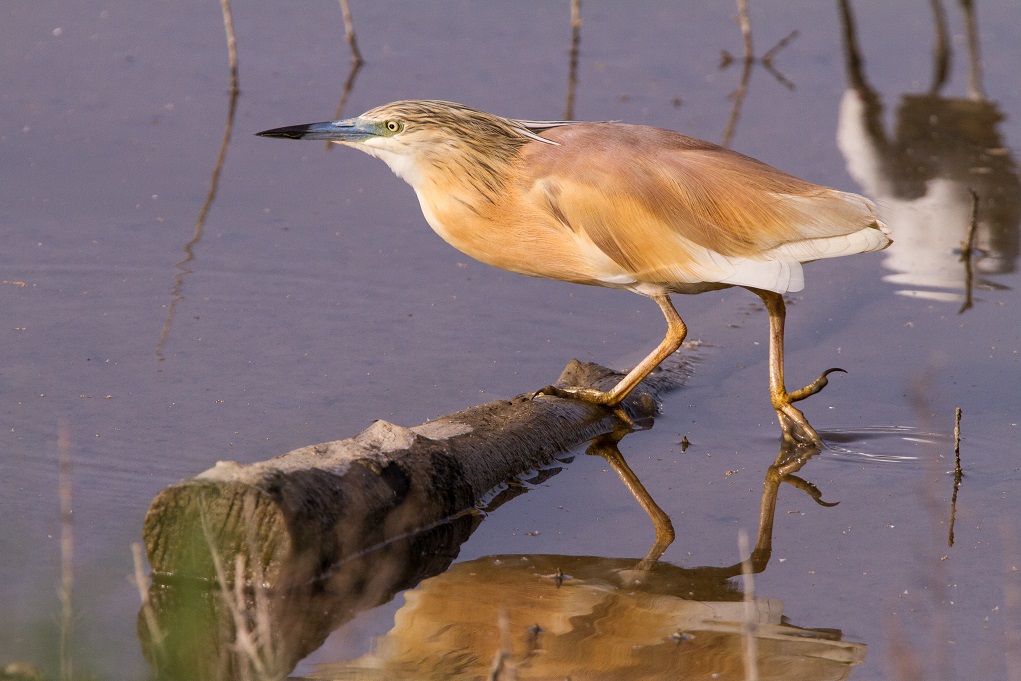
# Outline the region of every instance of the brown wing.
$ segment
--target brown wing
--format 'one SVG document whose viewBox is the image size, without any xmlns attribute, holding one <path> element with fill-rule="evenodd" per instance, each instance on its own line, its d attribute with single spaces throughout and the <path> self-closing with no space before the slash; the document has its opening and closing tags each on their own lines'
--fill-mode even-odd
<svg viewBox="0 0 1021 681">
<path fill-rule="evenodd" d="M 870 202 L 861 197 L 805 182 L 748 157 L 701 140 L 654 128 L 613 124 L 584 124 L 548 130 L 544 135 L 560 145 L 528 145 L 525 151 L 533 192 L 541 193 L 558 220 L 618 264 L 623 272 L 642 282 L 719 282 L 783 290 L 800 289 L 800 262 L 878 249 L 888 244 Z"/>
</svg>

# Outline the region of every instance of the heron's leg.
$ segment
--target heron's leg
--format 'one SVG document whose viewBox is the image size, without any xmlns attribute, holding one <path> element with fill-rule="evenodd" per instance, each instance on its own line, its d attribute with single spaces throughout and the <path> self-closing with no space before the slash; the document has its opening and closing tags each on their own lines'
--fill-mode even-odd
<svg viewBox="0 0 1021 681">
<path fill-rule="evenodd" d="M 793 392 L 787 392 L 784 379 L 784 329 L 786 310 L 782 295 L 775 292 L 758 289 L 750 289 L 761 298 L 767 309 L 770 319 L 770 333 L 769 356 L 771 400 L 784 433 L 818 446 L 822 443 L 821 438 L 802 413 L 793 403 L 804 399 L 822 390 L 828 383 L 827 375 L 835 371 L 845 371 L 835 367 L 827 370 L 809 385 Z"/>
<path fill-rule="evenodd" d="M 636 386 L 664 360 L 679 349 L 687 333 L 686 326 L 670 301 L 669 294 L 651 296 L 659 305 L 664 314 L 668 326 L 665 338 L 651 353 L 636 366 L 615 386 L 606 392 L 588 388 L 550 386 L 541 390 L 536 394 L 547 394 L 563 397 L 568 397 L 613 407 L 618 406 Z"/>
</svg>

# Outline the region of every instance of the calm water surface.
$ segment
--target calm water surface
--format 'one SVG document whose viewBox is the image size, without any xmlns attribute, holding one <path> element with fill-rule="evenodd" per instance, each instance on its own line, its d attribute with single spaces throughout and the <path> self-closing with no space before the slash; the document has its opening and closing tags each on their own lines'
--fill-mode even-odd
<svg viewBox="0 0 1021 681">
<path fill-rule="evenodd" d="M 351 436 L 380 417 L 405 425 L 548 385 L 572 356 L 622 369 L 635 363 L 662 337 L 662 317 L 654 304 L 631 294 L 528 279 L 470 261 L 427 229 L 412 191 L 380 162 L 349 150 L 255 138 L 256 130 L 333 118 L 351 63 L 336 2 L 236 4 L 241 87 L 232 137 L 210 212 L 197 230 L 229 107 L 227 56 L 218 3 L 7 3 L 0 12 L 0 415 L 0 664 L 23 660 L 56 677 L 59 603 L 58 424 L 67 423 L 74 511 L 74 661 L 81 674 L 131 679 L 150 674 L 138 646 L 131 550 L 150 500 L 164 487 L 225 459 L 256 462 L 304 445 Z M 779 490 L 772 560 L 754 583 L 756 592 L 793 627 L 836 632 L 853 658 L 831 678 L 896 679 L 905 657 L 917 655 L 928 678 L 1004 678 L 1021 665 L 1007 643 L 1021 617 L 1009 594 L 1020 587 L 1021 278 L 1018 274 L 1021 16 L 1014 0 L 976 2 L 973 33 L 958 3 L 888 2 L 855 1 L 852 25 L 838 2 L 753 2 L 753 36 L 758 54 L 798 31 L 767 68 L 754 67 L 731 141 L 733 148 L 814 181 L 872 196 L 895 232 L 895 246 L 882 253 L 810 264 L 807 288 L 788 303 L 788 378 L 793 386 L 834 365 L 848 369 L 804 407 L 830 447 L 798 473 L 839 506 L 823 507 L 787 484 Z M 621 450 L 677 528 L 664 570 L 736 564 L 739 530 L 756 530 L 764 476 L 778 449 L 778 429 L 767 396 L 767 317 L 752 295 L 733 291 L 676 298 L 698 360 L 686 386 L 668 395 L 656 427 L 623 440 Z M 343 112 L 352 115 L 396 98 L 443 98 L 519 118 L 554 119 L 565 115 L 570 37 L 568 3 L 354 3 L 354 19 L 365 60 Z M 740 55 L 741 40 L 732 3 L 585 3 L 574 117 L 658 125 L 720 142 L 731 118 L 741 64 L 721 68 L 721 50 Z M 579 455 L 562 471 L 491 514 L 460 549 L 458 561 L 480 572 L 498 556 L 566 564 L 583 557 L 639 559 L 653 542 L 650 522 L 601 458 Z M 292 673 L 305 676 L 377 649 L 454 582 L 429 582 L 345 624 Z M 959 253 L 971 216 L 971 189 L 980 195 L 970 310 Z M 956 499 L 955 543 L 949 548 L 955 406 L 963 410 L 961 452 L 965 476 Z M 945 61 L 940 58 L 936 15 L 946 22 Z M 612 647 L 626 641 L 606 632 L 592 636 Z"/>
</svg>

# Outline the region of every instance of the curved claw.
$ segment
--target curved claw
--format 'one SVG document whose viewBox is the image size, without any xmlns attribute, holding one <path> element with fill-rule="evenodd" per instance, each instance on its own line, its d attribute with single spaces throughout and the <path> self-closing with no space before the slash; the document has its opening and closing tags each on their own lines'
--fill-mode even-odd
<svg viewBox="0 0 1021 681">
<path fill-rule="evenodd" d="M 794 475 L 789 475 L 782 480 L 788 483 L 807 494 L 819 505 L 825 507 L 836 507 L 841 502 L 827 502 L 822 499 L 822 492 L 812 483 Z"/>
<path fill-rule="evenodd" d="M 787 397 L 790 403 L 802 400 L 821 391 L 828 383 L 827 377 L 830 373 L 837 372 L 848 373 L 843 368 L 830 368 L 825 371 L 813 382 L 801 389 L 787 394 Z"/>
</svg>

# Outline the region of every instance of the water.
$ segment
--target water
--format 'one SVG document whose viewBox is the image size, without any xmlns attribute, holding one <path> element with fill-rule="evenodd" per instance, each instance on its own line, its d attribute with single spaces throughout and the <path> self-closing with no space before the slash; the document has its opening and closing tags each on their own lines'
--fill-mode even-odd
<svg viewBox="0 0 1021 681">
<path fill-rule="evenodd" d="M 0 662 L 27 661 L 55 677 L 59 574 L 57 424 L 67 423 L 73 468 L 75 664 L 104 678 L 142 678 L 148 673 L 136 637 L 137 596 L 130 553 L 149 502 L 164 487 L 227 458 L 252 463 L 312 443 L 351 436 L 379 417 L 405 425 L 547 385 L 572 356 L 622 368 L 637 362 L 663 335 L 656 305 L 631 294 L 529 279 L 485 267 L 452 250 L 427 228 L 412 191 L 376 160 L 349 150 L 256 138 L 256 130 L 333 118 L 350 63 L 337 4 L 235 6 L 241 85 L 232 135 L 212 208 L 197 232 L 227 114 L 229 81 L 221 15 L 214 1 L 149 7 L 117 1 L 77 5 L 43 1 L 7 6 L 0 27 L 3 74 L 0 182 L 0 408 L 4 416 L 0 479 Z M 797 29 L 798 35 L 772 59 L 794 90 L 755 66 L 732 138 L 733 148 L 814 181 L 877 198 L 897 241 L 887 252 L 808 265 L 806 289 L 788 303 L 788 382 L 807 382 L 830 365 L 846 368 L 804 410 L 832 446 L 798 473 L 839 506 L 825 509 L 786 484 L 779 493 L 772 560 L 756 580 L 756 594 L 781 603 L 788 622 L 798 627 L 836 630 L 867 649 L 865 663 L 849 668 L 853 679 L 896 678 L 898 653 L 888 643 L 903 628 L 924 664 L 941 665 L 948 677 L 1005 677 L 1005 634 L 1015 621 L 1006 592 L 1016 586 L 1021 352 L 1018 258 L 1018 14 L 1012 1 L 996 0 L 976 5 L 981 84 L 972 75 L 966 26 L 959 5 L 947 2 L 948 78 L 934 93 L 933 10 L 923 2 L 854 3 L 861 71 L 851 79 L 838 4 L 753 3 L 752 26 L 759 54 Z M 678 530 L 662 561 L 675 568 L 730 565 L 739 560 L 738 529 L 755 530 L 765 469 L 777 454 L 779 432 L 767 398 L 766 314 L 748 292 L 729 291 L 675 299 L 700 349 L 692 377 L 668 397 L 653 429 L 627 437 L 620 449 Z M 453 2 L 437 4 L 369 3 L 352 7 L 364 64 L 343 110 L 351 115 L 396 98 L 446 98 L 517 118 L 559 118 L 565 111 L 570 37 L 568 3 L 489 6 Z M 741 64 L 720 68 L 720 50 L 741 54 L 734 5 L 584 3 L 575 117 L 659 125 L 720 142 L 730 119 Z M 641 558 L 652 544 L 652 525 L 602 459 L 579 455 L 559 473 L 492 512 L 459 551 L 459 563 L 500 555 Z M 367 653 L 406 601 L 403 595 L 339 628 L 294 674 Z M 980 193 L 972 307 L 965 312 L 965 268 L 957 257 L 971 217 L 970 187 Z M 963 409 L 961 452 L 965 476 L 956 501 L 955 544 L 948 548 L 955 406 Z"/>
</svg>

